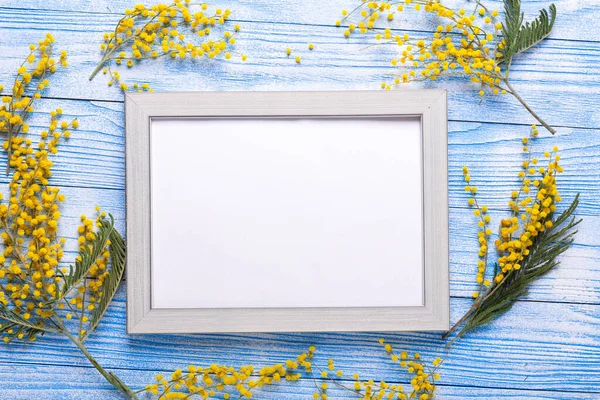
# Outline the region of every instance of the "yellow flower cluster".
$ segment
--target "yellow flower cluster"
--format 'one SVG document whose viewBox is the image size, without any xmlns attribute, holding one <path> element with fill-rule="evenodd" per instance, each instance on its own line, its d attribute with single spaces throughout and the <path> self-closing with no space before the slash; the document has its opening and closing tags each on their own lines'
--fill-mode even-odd
<svg viewBox="0 0 600 400">
<path fill-rule="evenodd" d="M 119 72 L 113 70 L 113 65 L 125 65 L 130 68 L 140 61 L 146 59 L 155 59 L 166 56 L 183 59 L 187 57 L 194 58 L 205 57 L 211 59 L 221 56 L 227 59 L 232 59 L 231 47 L 235 45 L 237 32 L 241 31 L 240 26 L 236 24 L 232 31 L 220 31 L 217 38 L 211 39 L 216 27 L 224 24 L 230 19 L 231 10 L 217 8 L 209 11 L 208 4 L 192 5 L 189 0 L 176 1 L 172 4 L 159 4 L 149 7 L 139 4 L 125 11 L 125 15 L 116 26 L 114 32 L 104 33 L 104 41 L 100 46 L 103 53 L 102 59 L 89 79 L 92 79 L 102 69 L 109 77 L 108 86 L 117 85 L 124 91 L 131 89 L 139 91 L 152 91 L 148 83 L 134 84 L 130 86 L 123 81 Z M 242 62 L 247 59 L 246 55 L 241 55 Z M 190 35 L 196 39 L 189 39 Z"/>
<path fill-rule="evenodd" d="M 434 398 L 436 389 L 435 383 L 440 377 L 436 371 L 443 361 L 437 357 L 430 366 L 422 362 L 420 353 L 409 354 L 407 351 L 395 352 L 392 346 L 383 339 L 379 339 L 379 343 L 383 345 L 393 362 L 397 363 L 408 372 L 411 377 L 410 384 L 406 387 L 399 385 L 389 384 L 383 381 L 377 382 L 371 380 L 363 381 L 358 374 L 353 374 L 354 386 L 345 388 L 359 395 L 361 399 L 369 400 L 384 399 L 413 399 L 426 400 Z M 331 359 L 328 367 L 331 371 L 335 368 Z M 339 370 L 337 376 L 341 378 L 342 374 Z"/>
<path fill-rule="evenodd" d="M 113 296 L 121 280 L 125 259 L 124 241 L 114 229 L 112 217 L 110 223 L 99 210 L 95 230 L 94 222 L 83 216 L 79 234 L 80 251 L 74 266 L 68 268 L 61 267 L 66 239 L 58 236 L 61 214 L 59 208 L 65 197 L 57 188 L 49 185 L 53 163 L 50 156 L 57 153 L 60 140 L 70 136 L 70 129 L 78 129 L 79 121 L 64 119 L 62 108 L 51 110 L 48 128 L 39 132 L 39 140 L 34 141 L 27 136 L 29 129 L 26 122 L 33 109 L 33 102 L 41 96 L 41 91 L 49 85 L 46 76 L 56 70 L 57 62 L 52 58 L 54 38 L 48 33 L 37 45 L 30 45 L 31 52 L 18 70 L 10 96 L 3 96 L 0 108 L 0 132 L 8 134 L 2 147 L 8 154 L 7 175 L 12 171 L 12 177 L 8 184 L 8 201 L 4 201 L 0 194 L 0 336 L 6 344 L 16 339 L 31 341 L 46 333 L 63 334 L 77 346 L 104 378 L 129 398 L 137 398 L 136 394 L 115 375 L 104 370 L 82 344 L 90 333 L 94 330 Z M 66 53 L 62 52 L 59 59 L 63 66 L 67 66 Z M 77 336 L 70 332 L 77 325 Z M 110 272 L 106 272 L 110 257 L 111 263 Z M 34 93 L 31 97 L 25 97 L 26 92 Z M 116 243 L 111 244 L 109 238 Z"/>
<path fill-rule="evenodd" d="M 517 92 L 509 81 L 510 67 L 515 53 L 503 38 L 506 34 L 505 27 L 509 25 L 500 21 L 498 11 L 488 9 L 480 0 L 476 0 L 472 9 L 453 9 L 444 5 L 442 0 L 421 0 L 375 1 L 362 0 L 352 11 L 342 10 L 343 18 L 335 22 L 336 26 L 344 28 L 344 36 L 350 39 L 353 35 L 360 34 L 371 36 L 377 45 L 390 45 L 396 48 L 396 56 L 391 59 L 391 65 L 397 69 L 392 80 L 380 83 L 383 89 L 390 90 L 392 86 L 415 81 L 434 81 L 443 76 L 466 76 L 479 87 L 478 94 L 483 97 L 486 93 L 495 94 L 511 94 L 553 135 L 556 131 L 537 114 L 533 110 Z M 433 15 L 437 25 L 431 34 L 412 36 L 390 27 L 396 15 L 408 9 L 425 12 Z M 550 25 L 544 29 L 551 30 L 556 10 L 551 5 L 552 22 L 540 22 L 539 18 L 531 24 Z M 512 29 L 527 35 L 531 34 L 531 25 L 526 24 Z M 532 40 L 529 47 L 539 43 L 538 39 Z M 549 15 L 543 9 L 541 15 Z"/>
<path fill-rule="evenodd" d="M 489 10 L 479 2 L 475 2 L 475 7 L 469 12 L 464 9 L 453 10 L 436 1 L 421 1 L 405 0 L 401 2 L 375 1 L 364 1 L 351 12 L 342 11 L 343 19 L 335 22 L 337 26 L 348 23 L 343 35 L 349 37 L 356 33 L 373 35 L 378 43 L 400 46 L 399 56 L 391 60 L 392 65 L 404 70 L 391 82 L 382 82 L 382 87 L 389 90 L 392 84 L 398 84 L 411 81 L 435 80 L 442 75 L 450 75 L 459 72 L 468 76 L 472 81 L 481 84 L 480 95 L 484 95 L 487 88 L 494 94 L 507 92 L 501 85 L 504 78 L 498 60 L 505 45 L 499 37 L 502 26 L 496 19 L 498 12 Z M 436 28 L 436 32 L 430 38 L 413 38 L 407 33 L 401 34 L 395 33 L 388 27 L 382 30 L 377 25 L 378 20 L 392 21 L 397 14 L 409 8 L 419 10 L 436 15 L 441 22 Z M 351 18 L 360 15 L 359 22 L 352 22 Z"/>
<path fill-rule="evenodd" d="M 61 278 L 58 266 L 63 254 L 64 239 L 57 239 L 58 222 L 60 218 L 59 203 L 64 201 L 64 195 L 60 194 L 58 188 L 47 186 L 51 173 L 52 162 L 48 154 L 56 154 L 60 137 L 69 137 L 71 128 L 76 128 L 77 121 L 61 121 L 62 109 L 52 111 L 48 129 L 42 132 L 41 139 L 36 145 L 24 136 L 30 131 L 26 120 L 34 109 L 34 101 L 41 97 L 41 93 L 49 84 L 47 75 L 56 71 L 58 65 L 67 66 L 66 52 L 60 52 L 59 61 L 52 57 L 54 37 L 48 33 L 44 39 L 30 46 L 30 53 L 18 69 L 10 96 L 3 96 L 0 108 L 0 132 L 7 133 L 7 139 L 2 145 L 8 154 L 7 173 L 11 168 L 14 172 L 9 184 L 9 202 L 3 202 L 0 195 L 0 236 L 3 246 L 0 262 L 0 308 L 9 310 L 33 327 L 40 325 L 52 312 L 45 302 L 59 293 Z M 3 342 L 9 342 L 15 338 L 34 340 L 36 335 L 10 320 L 0 323 L 0 332 L 4 333 Z M 33 94 L 30 98 L 23 94 L 31 88 Z"/>
<path fill-rule="evenodd" d="M 66 67 L 66 52 L 61 52 L 59 63 L 52 58 L 53 37 L 49 33 L 41 42 L 30 46 L 31 52 L 17 72 L 11 96 L 3 96 L 0 111 L 0 130 L 9 134 L 2 146 L 9 156 L 7 168 L 14 172 L 8 185 L 9 199 L 4 203 L 0 195 L 0 236 L 3 247 L 0 257 L 0 309 L 6 320 L 0 324 L 0 332 L 4 333 L 3 340 L 8 343 L 15 338 L 33 340 L 38 332 L 46 330 L 48 321 L 60 314 L 67 320 L 78 317 L 80 338 L 86 334 L 82 327 L 100 299 L 109 256 L 108 241 L 103 252 L 85 276 L 93 279 L 82 279 L 73 289 L 74 295 L 67 299 L 64 287 L 67 270 L 58 266 L 64 254 L 65 239 L 57 237 L 61 214 L 58 205 L 66 199 L 58 188 L 49 186 L 53 163 L 49 157 L 57 152 L 60 139 L 70 137 L 72 129 L 78 129 L 78 120 L 64 120 L 62 108 L 51 110 L 49 126 L 40 132 L 40 137 L 36 144 L 25 135 L 30 131 L 26 121 L 33 110 L 33 102 L 41 96 L 41 91 L 49 85 L 46 75 L 55 71 L 58 63 Z M 88 246 L 95 238 L 94 222 L 82 216 L 83 225 L 79 228 L 81 248 Z M 24 93 L 33 85 L 33 97 L 25 97 Z M 105 213 L 99 213 L 97 223 L 105 217 Z"/>
<path fill-rule="evenodd" d="M 45 38 L 34 44 L 30 44 L 30 52 L 17 71 L 13 84 L 11 95 L 2 96 L 0 106 L 0 133 L 5 133 L 8 139 L 3 145 L 5 150 L 8 150 L 8 158 L 12 162 L 11 156 L 13 138 L 21 134 L 27 134 L 30 128 L 25 119 L 34 111 L 33 102 L 40 98 L 42 90 L 49 86 L 48 75 L 55 72 L 58 65 L 67 66 L 67 52 L 61 51 L 58 62 L 53 54 L 54 38 L 49 32 Z M 32 91 L 32 96 L 25 96 L 25 91 Z M 5 88 L 0 85 L 0 93 Z"/>
<path fill-rule="evenodd" d="M 43 325 L 45 319 L 53 315 L 53 309 L 48 302 L 59 297 L 65 270 L 59 269 L 59 263 L 63 255 L 64 238 L 58 238 L 57 234 L 60 217 L 59 205 L 65 198 L 58 188 L 47 186 L 51 173 L 52 161 L 48 158 L 50 154 L 56 154 L 59 138 L 68 136 L 69 130 L 76 127 L 76 121 L 59 121 L 63 110 L 57 109 L 51 112 L 51 120 L 47 131 L 42 131 L 39 143 L 35 147 L 31 140 L 23 137 L 14 137 L 10 143 L 4 142 L 4 149 L 11 148 L 10 167 L 15 171 L 9 184 L 10 197 L 7 203 L 0 204 L 0 222 L 2 229 L 3 252 L 0 258 L 0 303 L 34 326 Z M 14 337 L 23 338 L 24 333 L 21 327 L 15 331 L 8 329 L 3 341 L 8 342 Z"/>
<path fill-rule="evenodd" d="M 501 283 L 509 272 L 520 270 L 524 259 L 528 256 L 535 237 L 552 226 L 552 216 L 556 209 L 556 203 L 561 201 L 556 184 L 556 175 L 564 170 L 559 164 L 558 148 L 555 146 L 551 152 L 545 152 L 543 157 L 546 161 L 545 166 L 540 165 L 540 160 L 533 156 L 531 145 L 534 138 L 538 136 L 537 126 L 533 125 L 529 137 L 522 138 L 523 149 L 528 155 L 528 159 L 522 163 L 518 177 L 521 183 L 518 191 L 513 191 L 508 205 L 511 211 L 510 217 L 501 220 L 498 234 L 499 238 L 494 243 L 498 254 L 497 267 L 493 278 L 495 283 Z M 477 191 L 476 187 L 470 184 L 470 177 L 468 167 L 463 167 L 464 178 L 467 183 L 466 189 L 471 195 L 467 203 L 475 208 L 474 214 L 480 218 L 478 235 L 480 246 L 478 266 L 477 281 L 480 285 L 479 291 L 473 293 L 473 297 L 477 298 L 481 294 L 482 286 L 489 286 L 490 282 L 484 279 L 488 260 L 488 243 L 492 232 L 489 228 L 490 218 L 487 214 L 487 207 L 479 205 L 475 197 Z"/>
<path fill-rule="evenodd" d="M 520 190 L 512 192 L 509 206 L 512 211 L 512 217 L 502 220 L 498 239 L 495 243 L 499 255 L 498 264 L 500 270 L 495 279 L 496 283 L 502 281 L 507 273 L 521 268 L 521 262 L 529 254 L 534 238 L 552 226 L 552 216 L 556 209 L 556 204 L 562 200 L 558 192 L 556 181 L 556 174 L 564 172 L 559 163 L 558 147 L 554 146 L 551 152 L 544 152 L 545 166 L 540 166 L 539 158 L 533 158 L 528 138 L 523 138 L 523 150 L 529 154 L 529 159 L 522 164 L 522 170 L 518 174 L 521 184 Z M 537 129 L 534 124 L 531 137 L 537 136 Z"/>
<path fill-rule="evenodd" d="M 492 231 L 489 227 L 491 219 L 489 215 L 487 215 L 488 207 L 484 205 L 480 206 L 476 199 L 477 187 L 471 184 L 471 179 L 468 168 L 465 166 L 462 168 L 464 181 L 466 182 L 465 190 L 470 194 L 470 198 L 468 200 L 468 204 L 475 208 L 474 215 L 479 218 L 478 225 L 478 236 L 479 250 L 478 255 L 479 259 L 477 264 L 478 268 L 476 278 L 479 288 L 477 292 L 473 292 L 473 297 L 476 298 L 481 294 L 484 286 L 486 287 L 490 285 L 490 281 L 485 278 L 488 261 L 488 244 Z"/>
<path fill-rule="evenodd" d="M 329 358 L 327 368 L 322 368 L 313 363 L 313 367 L 320 372 L 320 378 L 324 382 L 316 386 L 316 390 L 312 397 L 316 400 L 328 398 L 327 391 L 329 387 L 327 381 L 361 399 L 368 400 L 395 399 L 411 399 L 428 400 L 434 398 L 436 390 L 435 382 L 440 378 L 436 371 L 443 361 L 437 357 L 430 366 L 423 362 L 419 353 L 411 355 L 405 351 L 396 353 L 390 344 L 386 343 L 383 338 L 378 341 L 384 346 L 386 352 L 390 354 L 391 359 L 405 369 L 411 377 L 410 384 L 405 386 L 394 384 L 389 384 L 384 381 L 362 380 L 357 373 L 352 375 L 353 384 L 348 386 L 342 370 L 336 370 L 335 361 Z"/>
<path fill-rule="evenodd" d="M 357 373 L 353 375 L 354 384 L 349 386 L 342 370 L 336 370 L 334 361 L 329 358 L 327 368 L 320 368 L 314 361 L 316 348 L 312 346 L 294 360 L 288 360 L 284 363 L 265 367 L 258 371 L 251 365 L 237 369 L 231 366 L 213 365 L 205 368 L 191 365 L 186 371 L 176 370 L 169 378 L 158 373 L 155 383 L 146 386 L 145 391 L 155 396 L 160 400 L 173 399 L 185 399 L 195 397 L 205 399 L 218 398 L 229 399 L 236 398 L 240 399 L 253 397 L 253 390 L 282 380 L 295 381 L 302 377 L 302 372 L 310 374 L 310 379 L 314 381 L 316 390 L 313 395 L 314 400 L 327 400 L 330 383 L 365 400 L 398 399 L 413 399 L 426 400 L 433 399 L 436 391 L 435 382 L 440 378 L 436 371 L 443 361 L 437 357 L 430 366 L 423 362 L 419 353 L 411 355 L 404 351 L 396 354 L 390 345 L 379 339 L 394 362 L 396 362 L 412 376 L 409 387 L 370 380 L 362 381 Z M 319 372 L 318 376 L 313 374 Z"/>
<path fill-rule="evenodd" d="M 146 386 L 145 390 L 162 400 L 169 399 L 186 399 L 195 396 L 202 399 L 208 399 L 217 396 L 224 399 L 239 398 L 251 398 L 255 389 L 276 383 L 282 380 L 293 381 L 298 380 L 302 375 L 297 371 L 302 367 L 306 372 L 311 372 L 311 360 L 314 354 L 315 348 L 311 347 L 308 352 L 302 354 L 294 360 L 287 360 L 284 364 L 280 364 L 264 367 L 257 371 L 253 365 L 243 366 L 238 369 L 231 366 L 217 365 L 202 367 L 190 365 L 185 372 L 181 370 L 177 370 L 171 374 L 170 379 L 160 374 L 156 375 L 156 382 Z"/>
</svg>

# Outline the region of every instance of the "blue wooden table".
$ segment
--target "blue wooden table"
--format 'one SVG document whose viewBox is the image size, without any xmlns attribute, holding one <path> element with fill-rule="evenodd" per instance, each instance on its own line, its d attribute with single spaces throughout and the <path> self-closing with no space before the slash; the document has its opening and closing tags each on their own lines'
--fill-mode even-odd
<svg viewBox="0 0 600 400">
<path fill-rule="evenodd" d="M 512 69 L 513 82 L 534 109 L 559 130 L 554 138 L 543 130 L 535 148 L 541 150 L 559 146 L 565 171 L 558 186 L 566 203 L 581 192 L 580 216 L 584 219 L 574 245 L 562 259 L 562 265 L 533 286 L 530 293 L 506 315 L 458 342 L 441 369 L 439 399 L 600 399 L 600 102 L 600 3 L 596 0 L 557 0 L 558 18 L 552 37 L 517 60 Z M 91 214 L 96 204 L 116 215 L 119 230 L 124 228 L 124 135 L 123 96 L 117 89 L 108 87 L 102 75 L 90 83 L 87 78 L 100 58 L 99 47 L 103 32 L 111 30 L 124 9 L 135 4 L 130 0 L 1 0 L 0 5 L 0 81 L 8 88 L 14 72 L 28 51 L 28 44 L 39 41 L 48 30 L 55 35 L 57 48 L 69 50 L 70 67 L 55 74 L 31 122 L 33 132 L 42 129 L 47 111 L 60 106 L 66 115 L 80 120 L 80 127 L 57 155 L 53 181 L 67 197 L 63 211 L 62 233 L 74 239 L 80 213 Z M 354 0 L 243 0 L 218 3 L 233 10 L 232 17 L 243 27 L 236 48 L 249 56 L 247 61 L 183 61 L 146 63 L 132 71 L 140 80 L 148 82 L 158 91 L 223 90 L 316 90 L 375 89 L 392 71 L 388 61 L 389 49 L 364 48 L 364 42 L 344 39 L 340 30 L 333 25 L 342 8 L 351 8 Z M 326 364 L 328 358 L 336 359 L 339 369 L 392 383 L 406 383 L 406 376 L 388 358 L 377 341 L 381 334 L 274 334 L 153 336 L 125 334 L 125 295 L 122 287 L 98 330 L 88 342 L 89 349 L 105 368 L 115 371 L 129 385 L 138 389 L 153 381 L 155 372 L 168 372 L 186 365 L 279 363 L 304 351 L 311 345 L 317 346 L 317 363 Z M 471 304 L 477 255 L 476 226 L 464 194 L 461 167 L 468 164 L 478 187 L 481 201 L 490 206 L 494 220 L 505 214 L 509 194 L 519 184 L 516 175 L 522 160 L 520 138 L 527 135 L 533 119 L 511 96 L 478 98 L 476 87 L 460 79 L 436 83 L 449 90 L 449 156 L 452 320 L 457 320 Z M 0 347 L 0 399 L 121 399 L 67 339 L 49 335 L 30 345 L 16 343 Z M 426 360 L 447 354 L 438 333 L 383 334 L 396 347 L 420 352 Z M 255 393 L 255 399 L 308 399 L 314 393 L 313 381 L 305 380 L 281 384 Z M 434 25 L 420 15 L 400 17 L 398 25 L 407 30 L 431 30 Z M 529 17 L 551 2 L 544 0 L 525 1 L 524 8 Z M 285 47 L 291 47 L 303 57 L 301 66 L 285 56 Z M 501 9 L 501 1 L 486 1 L 492 8 Z M 0 153 L 0 166 L 6 162 L 5 152 Z M 307 43 L 316 44 L 313 53 L 307 50 Z M 0 173 L 0 183 L 7 184 L 7 178 Z M 74 246 L 66 257 L 72 261 Z M 342 394 L 333 390 L 331 399 Z"/>
</svg>

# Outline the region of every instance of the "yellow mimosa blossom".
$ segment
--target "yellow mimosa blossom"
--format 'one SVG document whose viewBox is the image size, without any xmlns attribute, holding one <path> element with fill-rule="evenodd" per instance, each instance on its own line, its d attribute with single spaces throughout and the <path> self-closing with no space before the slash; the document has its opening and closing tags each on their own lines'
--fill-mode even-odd
<svg viewBox="0 0 600 400">
<path fill-rule="evenodd" d="M 221 31 L 219 25 L 223 25 L 230 19 L 231 10 L 216 8 L 213 12 L 209 12 L 207 4 L 199 4 L 188 1 L 177 1 L 171 4 L 162 3 L 147 7 L 142 4 L 137 4 L 133 8 L 125 10 L 125 14 L 113 30 L 104 34 L 103 42 L 100 46 L 103 57 L 89 78 L 92 79 L 101 70 L 108 75 L 108 86 L 117 84 L 123 92 L 132 88 L 137 91 L 153 91 L 149 86 L 129 85 L 122 81 L 120 74 L 112 68 L 124 64 L 129 68 L 134 67 L 138 62 L 166 57 L 177 59 L 216 58 L 220 56 L 228 60 L 232 58 L 231 48 L 237 43 L 235 36 L 241 29 L 237 23 L 234 27 L 233 32 L 225 31 L 217 37 L 214 32 Z"/>
</svg>

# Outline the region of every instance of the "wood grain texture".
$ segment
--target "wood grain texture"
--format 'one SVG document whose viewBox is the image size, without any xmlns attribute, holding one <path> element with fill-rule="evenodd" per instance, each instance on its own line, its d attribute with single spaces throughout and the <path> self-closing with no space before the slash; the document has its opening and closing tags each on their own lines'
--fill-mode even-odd
<svg viewBox="0 0 600 400">
<path fill-rule="evenodd" d="M 539 281 L 531 290 L 527 300 L 577 303 L 600 304 L 600 250 L 596 233 L 600 228 L 600 216 L 584 215 L 582 225 L 572 248 L 561 258 L 563 265 Z M 476 286 L 474 278 L 477 257 L 476 238 L 476 220 L 470 209 L 457 207 L 450 210 L 450 287 L 452 296 L 468 298 Z M 66 187 L 60 186 L 67 199 L 63 206 L 60 233 L 70 239 L 77 239 L 76 229 L 80 221 L 79 216 L 83 214 L 92 215 L 96 204 L 109 211 L 114 215 L 117 227 L 121 232 L 125 232 L 125 194 L 123 190 L 114 190 Z M 73 261 L 76 250 L 76 244 L 71 240 L 68 244 L 65 262 Z M 491 211 L 490 215 L 493 221 L 497 221 L 507 213 L 502 211 Z M 566 197 L 565 203 L 572 198 Z M 458 315 L 453 310 L 453 316 Z"/>
<path fill-rule="evenodd" d="M 558 18 L 551 39 L 524 55 L 514 64 L 514 83 L 533 108 L 551 123 L 561 126 L 555 138 L 543 132 L 535 147 L 541 151 L 559 145 L 565 170 L 558 183 L 566 203 L 581 192 L 579 215 L 585 217 L 573 246 L 562 258 L 563 265 L 533 285 L 531 293 L 505 316 L 461 340 L 443 366 L 440 399 L 595 399 L 600 397 L 600 225 L 600 113 L 600 76 L 594 72 L 600 59 L 599 4 L 596 0 L 557 0 Z M 129 0 L 60 1 L 4 0 L 0 5 L 0 82 L 7 85 L 31 42 L 36 42 L 49 30 L 57 36 L 57 47 L 70 51 L 70 68 L 56 74 L 31 123 L 34 133 L 47 124 L 43 113 L 60 106 L 67 115 L 79 118 L 81 127 L 61 149 L 56 159 L 53 181 L 67 196 L 60 230 L 72 239 L 81 213 L 92 213 L 96 203 L 115 214 L 119 230 L 124 231 L 125 200 L 123 95 L 107 85 L 102 75 L 90 82 L 86 79 L 100 57 L 98 46 L 103 32 L 110 29 L 119 18 L 121 10 L 135 3 Z M 342 8 L 350 8 L 354 0 L 288 2 L 265 0 L 241 0 L 218 4 L 232 9 L 243 30 L 237 48 L 250 56 L 246 65 L 236 61 L 145 63 L 124 74 L 152 84 L 158 91 L 225 90 L 325 90 L 374 89 L 393 72 L 388 63 L 393 48 L 364 48 L 366 43 L 360 39 L 345 40 L 332 24 Z M 155 371 L 167 372 L 191 363 L 265 364 L 279 362 L 317 344 L 321 364 L 331 356 L 345 372 L 358 371 L 365 377 L 405 383 L 405 377 L 390 363 L 377 342 L 378 335 L 352 333 L 152 336 L 125 334 L 125 297 L 123 287 L 89 345 L 93 355 L 137 388 L 151 381 Z M 440 81 L 437 86 L 449 89 L 449 147 L 451 318 L 456 321 L 470 304 L 469 294 L 474 288 L 476 249 L 474 217 L 465 205 L 461 166 L 469 166 L 483 202 L 495 210 L 490 214 L 496 222 L 504 213 L 507 197 L 517 183 L 516 175 L 522 158 L 519 141 L 533 120 L 511 97 L 484 98 L 480 105 L 476 87 L 462 80 Z M 0 399 L 121 399 L 66 340 L 50 335 L 29 346 L 15 344 L 0 348 Z M 386 334 L 397 347 L 421 351 L 427 360 L 444 353 L 443 345 L 434 333 Z M 313 381 L 304 380 L 257 394 L 256 398 L 292 400 L 311 398 Z M 429 30 L 437 23 L 418 16 L 401 16 L 398 26 L 411 32 Z M 524 0 L 523 7 L 529 17 L 552 1 Z M 283 54 L 288 45 L 302 56 L 302 65 L 297 65 Z M 7 178 L 0 174 L 0 188 L 5 190 Z M 67 251 L 66 260 L 74 258 L 74 245 Z M 309 41 L 316 45 L 314 53 L 305 49 Z M 0 152 L 0 166 L 6 162 L 5 154 Z M 333 391 L 331 398 L 348 398 Z M 499 0 L 488 1 L 495 8 L 499 8 Z"/>
<path fill-rule="evenodd" d="M 18 375 L 15 375 L 16 369 L 6 364 L 0 364 L 0 381 L 12 381 L 12 387 L 8 389 L 3 389 L 2 395 L 12 399 L 27 400 L 61 400 L 73 398 L 79 400 L 122 400 L 123 398 L 113 390 L 109 384 L 101 380 L 90 368 L 67 365 L 56 366 L 42 365 L 18 365 Z M 528 390 L 450 386 L 441 385 L 438 391 L 438 398 L 449 400 L 474 400 L 491 399 L 514 400 L 526 398 L 532 400 L 568 399 L 573 400 L 596 399 L 598 394 L 577 392 L 544 390 Z M 254 398 L 263 399 L 275 399 L 300 400 L 311 399 L 315 389 L 314 382 L 307 380 L 302 380 L 294 383 L 285 382 L 278 385 L 263 388 L 257 391 Z M 118 372 L 121 377 L 135 387 L 140 388 L 152 381 L 154 377 L 152 373 L 146 372 L 123 370 Z M 347 398 L 347 393 L 334 386 L 327 391 L 333 399 Z M 76 384 L 65 382 L 64 375 L 69 376 Z M 35 390 L 31 388 L 32 380 L 37 382 Z M 143 396 L 142 400 L 150 397 Z"/>
<path fill-rule="evenodd" d="M 60 150 L 55 159 L 53 182 L 57 185 L 107 189 L 125 189 L 124 126 L 123 104 L 100 101 L 52 100 L 39 100 L 30 124 L 33 132 L 45 129 L 48 123 L 48 111 L 60 106 L 67 118 L 77 118 L 80 122 L 80 128 L 74 132 L 72 138 L 60 144 Z M 515 124 L 496 125 L 478 122 L 449 122 L 449 199 L 451 207 L 466 207 L 462 167 L 465 165 L 472 169 L 472 177 L 485 204 L 496 209 L 505 209 L 510 194 L 518 185 L 517 174 L 520 170 L 520 164 L 525 158 L 521 150 L 520 139 L 528 134 L 528 128 Z M 539 155 L 557 145 L 561 153 L 561 161 L 566 171 L 560 175 L 560 187 L 565 198 L 572 198 L 576 193 L 581 193 L 579 215 L 600 215 L 600 205 L 594 197 L 600 190 L 600 137 L 595 130 L 569 128 L 561 130 L 554 138 L 544 134 L 535 142 L 534 151 Z M 6 154 L 0 152 L 0 163 L 6 163 Z M 8 182 L 8 178 L 0 173 L 0 184 Z"/>
<path fill-rule="evenodd" d="M 394 71 L 389 62 L 395 51 L 393 47 L 365 47 L 370 43 L 361 38 L 345 39 L 340 29 L 331 26 L 246 22 L 238 37 L 237 51 L 248 54 L 249 59 L 246 63 L 236 60 L 177 60 L 173 62 L 142 62 L 129 72 L 125 67 L 122 76 L 144 82 L 150 82 L 156 91 L 203 90 L 362 90 L 379 88 L 382 80 L 391 80 Z M 88 77 L 101 57 L 98 46 L 104 32 L 111 30 L 120 17 L 110 14 L 78 14 L 59 12 L 32 12 L 28 10 L 0 9 L 0 26 L 3 31 L 3 41 L 0 45 L 0 53 L 9 55 L 0 59 L 0 82 L 6 82 L 15 69 L 14 65 L 26 55 L 29 43 L 36 42 L 50 29 L 55 36 L 58 48 L 69 50 L 71 67 L 69 73 L 57 73 L 46 95 L 50 97 L 122 101 L 123 97 L 119 90 L 106 86 L 106 79 L 101 75 L 89 83 Z M 590 128 L 600 128 L 600 115 L 593 111 L 600 100 L 600 79 L 597 74 L 587 74 L 600 61 L 600 42 L 578 42 L 563 40 L 548 40 L 515 61 L 511 69 L 512 80 L 515 87 L 543 118 L 553 125 Z M 535 119 L 511 96 L 487 96 L 479 106 L 478 86 L 463 79 L 449 79 L 435 84 L 449 90 L 449 118 L 455 120 L 472 121 L 533 123 Z M 288 45 L 304 58 L 300 66 L 284 54 Z M 311 41 L 316 46 L 313 53 L 306 48 Z"/>
<path fill-rule="evenodd" d="M 590 392 L 600 394 L 600 370 L 596 367 L 600 360 L 600 349 L 597 344 L 600 321 L 596 306 L 530 302 L 519 302 L 509 314 L 474 332 L 458 342 L 439 371 L 443 378 L 439 383 L 454 386 Z M 193 364 L 209 365 L 213 363 L 240 365 L 253 364 L 257 365 L 275 364 L 303 353 L 311 344 L 317 347 L 316 361 L 323 366 L 330 357 L 336 361 L 336 367 L 349 374 L 358 373 L 363 377 L 391 381 L 405 379 L 377 341 L 382 333 L 319 333 L 163 335 L 126 335 L 125 330 L 125 295 L 122 287 L 96 333 L 91 336 L 87 344 L 90 351 L 106 369 L 140 371 L 141 376 L 147 377 L 149 372 L 167 372 Z M 87 362 L 68 340 L 55 336 L 47 336 L 28 346 L 6 346 L 0 354 L 0 364 L 6 364 L 18 356 L 19 364 L 72 365 L 87 367 Z M 385 333 L 385 337 L 396 348 L 420 352 L 426 361 L 447 354 L 439 333 L 410 333 Z M 453 321 L 470 306 L 470 300 L 452 299 Z M 9 388 L 10 382 L 0 382 L 0 389 Z"/>
<path fill-rule="evenodd" d="M 336 19 L 341 19 L 341 9 L 351 10 L 357 2 L 351 0 L 308 0 L 300 2 L 279 2 L 275 4 L 269 0 L 237 0 L 217 3 L 223 7 L 228 7 L 233 11 L 232 18 L 237 21 L 247 22 L 248 21 L 275 22 L 292 24 L 321 25 L 333 26 Z M 600 9 L 600 4 L 594 0 L 523 0 L 522 9 L 528 20 L 537 16 L 541 8 L 548 8 L 551 3 L 557 4 L 558 12 L 557 23 L 550 38 L 561 39 L 595 41 L 599 39 L 596 33 L 600 27 L 600 22 L 596 17 Z M 24 9 L 39 15 L 46 15 L 50 12 L 58 12 L 63 15 L 67 14 L 84 15 L 94 14 L 118 17 L 124 9 L 131 8 L 134 3 L 130 0 L 84 0 L 65 2 L 57 0 L 41 3 L 36 0 L 4 0 L 1 8 L 14 9 Z M 402 29 L 436 29 L 436 19 L 423 19 L 423 13 L 410 10 L 396 15 L 393 26 Z M 444 5 L 469 8 L 474 6 L 463 0 L 445 0 Z M 485 3 L 489 8 L 503 12 L 503 4 L 501 0 L 490 0 Z M 587 29 L 579 29 L 583 25 Z"/>
</svg>

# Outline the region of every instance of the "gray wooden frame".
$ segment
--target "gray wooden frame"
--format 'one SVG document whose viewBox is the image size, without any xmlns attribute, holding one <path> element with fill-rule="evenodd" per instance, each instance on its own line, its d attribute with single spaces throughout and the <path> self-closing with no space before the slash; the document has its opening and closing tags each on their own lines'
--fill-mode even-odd
<svg viewBox="0 0 600 400">
<path fill-rule="evenodd" d="M 447 330 L 449 326 L 448 208 L 447 150 L 447 96 L 445 90 L 285 92 L 209 92 L 161 93 L 127 93 L 125 97 L 126 131 L 127 277 L 127 333 L 160 333 L 318 331 L 382 331 Z M 424 271 L 424 305 L 416 307 L 323 308 L 244 308 L 222 309 L 151 309 L 151 256 L 150 133 L 151 119 L 161 117 L 258 117 L 337 116 L 362 117 L 393 116 L 420 116 L 422 125 Z"/>
</svg>

